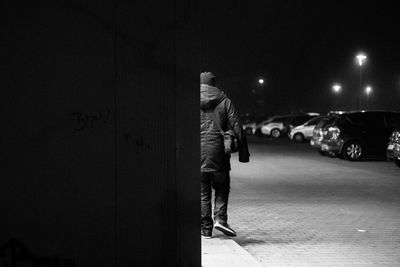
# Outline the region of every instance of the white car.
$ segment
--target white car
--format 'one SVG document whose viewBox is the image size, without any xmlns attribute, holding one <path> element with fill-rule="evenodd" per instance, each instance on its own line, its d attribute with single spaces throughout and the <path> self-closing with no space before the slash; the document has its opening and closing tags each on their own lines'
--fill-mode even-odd
<svg viewBox="0 0 400 267">
<path fill-rule="evenodd" d="M 306 122 L 305 123 L 295 127 L 288 133 L 289 139 L 293 140 L 297 142 L 303 142 L 303 141 L 311 139 L 313 135 L 313 131 L 317 123 L 321 121 L 324 117 L 323 116 L 319 116 L 311 119 Z"/>
<path fill-rule="evenodd" d="M 260 133 L 263 135 L 271 136 L 275 138 L 279 138 L 281 136 L 285 129 L 285 125 L 284 124 L 287 120 L 291 118 L 291 116 L 276 116 L 269 119 L 258 124 L 257 128 L 259 128 Z"/>
</svg>

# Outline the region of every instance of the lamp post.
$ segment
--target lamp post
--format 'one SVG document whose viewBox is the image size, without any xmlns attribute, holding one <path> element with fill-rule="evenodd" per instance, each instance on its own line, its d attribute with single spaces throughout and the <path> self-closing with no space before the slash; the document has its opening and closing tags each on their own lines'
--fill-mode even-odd
<svg viewBox="0 0 400 267">
<path fill-rule="evenodd" d="M 332 87 L 334 94 L 336 95 L 335 100 L 336 103 L 335 104 L 337 110 L 339 110 L 339 103 L 338 98 L 342 88 L 339 84 L 334 84 Z"/>
<path fill-rule="evenodd" d="M 359 82 L 359 92 L 363 91 L 362 90 L 362 67 L 365 60 L 366 62 L 367 56 L 364 54 L 361 53 L 356 56 L 357 62 L 360 67 Z M 357 95 L 357 109 L 361 108 L 360 107 L 360 100 L 358 94 Z"/>
<path fill-rule="evenodd" d="M 253 89 L 251 91 L 252 99 L 251 103 L 253 103 L 251 108 L 253 112 L 256 116 L 263 116 L 265 111 L 264 108 L 264 89 L 265 79 L 263 78 L 259 78 L 257 81 L 257 86 L 253 87 L 252 85 Z"/>
<path fill-rule="evenodd" d="M 259 106 L 259 110 L 260 116 L 264 116 L 265 111 L 264 98 L 264 94 L 265 94 L 264 90 L 264 86 L 265 82 L 264 78 L 259 78 L 258 80 L 258 84 L 260 88 L 260 92 L 258 96 L 257 103 L 258 108 Z"/>
<path fill-rule="evenodd" d="M 372 92 L 372 87 L 370 86 L 368 86 L 365 88 L 365 92 L 367 96 L 367 107 L 369 110 L 370 106 L 370 95 Z"/>
</svg>

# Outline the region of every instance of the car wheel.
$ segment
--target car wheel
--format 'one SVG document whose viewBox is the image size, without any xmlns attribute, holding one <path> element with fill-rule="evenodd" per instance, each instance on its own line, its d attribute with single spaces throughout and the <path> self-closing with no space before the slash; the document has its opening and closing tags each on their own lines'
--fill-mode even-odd
<svg viewBox="0 0 400 267">
<path fill-rule="evenodd" d="M 357 141 L 350 141 L 344 144 L 342 151 L 342 155 L 344 159 L 352 161 L 359 161 L 364 155 L 364 150 L 361 144 Z"/>
<path fill-rule="evenodd" d="M 245 133 L 248 135 L 252 135 L 253 133 L 253 132 L 252 128 L 249 128 L 249 127 L 245 129 Z"/>
<path fill-rule="evenodd" d="M 395 162 L 395 163 L 400 169 L 400 159 L 396 159 Z"/>
<path fill-rule="evenodd" d="M 293 137 L 296 142 L 304 142 L 305 139 L 303 134 L 299 133 L 298 133 L 293 136 L 295 137 Z"/>
<path fill-rule="evenodd" d="M 272 129 L 271 132 L 271 136 L 275 138 L 279 138 L 281 136 L 281 132 L 280 130 L 275 128 L 276 129 Z"/>
</svg>

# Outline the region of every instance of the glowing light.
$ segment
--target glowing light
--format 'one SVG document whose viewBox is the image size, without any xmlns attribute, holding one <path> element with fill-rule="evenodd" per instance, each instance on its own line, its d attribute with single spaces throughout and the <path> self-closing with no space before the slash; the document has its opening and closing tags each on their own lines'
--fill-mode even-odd
<svg viewBox="0 0 400 267">
<path fill-rule="evenodd" d="M 372 87 L 371 86 L 367 86 L 365 89 L 365 93 L 368 95 L 370 95 L 372 91 Z"/>
<path fill-rule="evenodd" d="M 260 79 L 258 80 L 259 84 L 264 84 L 264 79 Z"/>
<path fill-rule="evenodd" d="M 363 64 L 363 63 L 367 58 L 367 56 L 363 54 L 358 54 L 356 57 L 358 61 L 358 63 L 361 67 Z"/>
<path fill-rule="evenodd" d="M 336 85 L 332 85 L 334 86 L 332 87 L 335 93 L 339 93 L 340 92 L 342 88 L 339 84 L 334 84 Z"/>
</svg>

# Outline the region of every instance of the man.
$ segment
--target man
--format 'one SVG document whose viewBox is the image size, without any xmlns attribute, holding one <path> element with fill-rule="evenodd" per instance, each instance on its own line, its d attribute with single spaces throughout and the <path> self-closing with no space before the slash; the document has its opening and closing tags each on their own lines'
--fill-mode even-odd
<svg viewBox="0 0 400 267">
<path fill-rule="evenodd" d="M 228 236 L 236 236 L 236 232 L 227 224 L 228 217 L 227 214 L 228 200 L 230 189 L 230 154 L 225 153 L 223 136 L 221 131 L 229 131 L 237 137 L 239 150 L 239 162 L 249 162 L 249 155 L 247 141 L 238 117 L 231 101 L 215 84 L 215 76 L 210 72 L 203 72 L 200 76 L 200 120 L 201 142 L 201 232 L 203 237 L 211 239 L 213 227 Z M 213 219 L 211 212 L 211 201 L 212 187 L 215 191 L 214 213 Z"/>
</svg>

